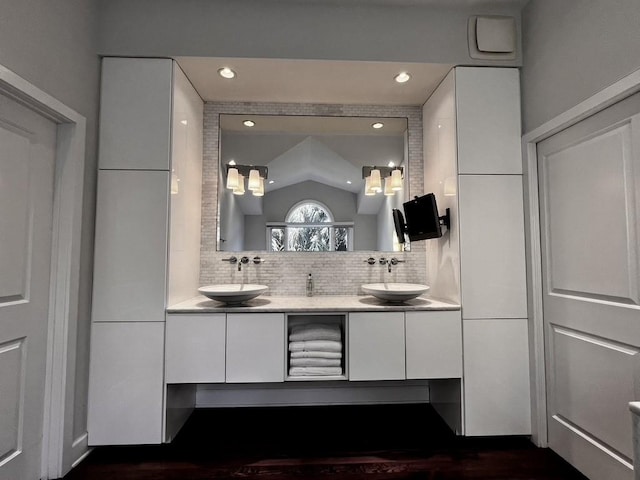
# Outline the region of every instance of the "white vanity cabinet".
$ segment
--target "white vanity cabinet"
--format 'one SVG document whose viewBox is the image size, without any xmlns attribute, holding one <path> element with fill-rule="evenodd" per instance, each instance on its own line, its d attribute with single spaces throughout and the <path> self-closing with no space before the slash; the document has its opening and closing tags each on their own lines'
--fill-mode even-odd
<svg viewBox="0 0 640 480">
<path fill-rule="evenodd" d="M 226 324 L 226 313 L 211 313 L 209 314 L 168 314 L 166 321 L 165 361 L 165 383 L 169 384 L 188 383 L 220 383 L 225 382 Z"/>
<path fill-rule="evenodd" d="M 284 382 L 286 358 L 285 329 L 285 313 L 228 313 L 226 320 L 227 333 L 226 338 L 226 383 Z"/>
<path fill-rule="evenodd" d="M 348 329 L 349 380 L 365 380 L 444 379 L 462 377 L 462 328 L 460 311 L 408 311 L 404 312 L 355 312 L 349 314 Z"/>
<path fill-rule="evenodd" d="M 405 343 L 404 312 L 353 312 L 348 315 L 348 345 L 349 367 L 348 376 L 350 381 L 371 380 L 402 380 L 406 379 L 405 368 Z"/>
<path fill-rule="evenodd" d="M 167 314 L 165 352 L 165 384 L 202 383 L 236 383 L 283 382 L 285 369 L 285 318 L 283 313 L 231 313 L 179 314 Z"/>
<path fill-rule="evenodd" d="M 406 311 L 405 316 L 406 362 L 406 379 L 437 379 L 462 378 L 462 325 L 459 311 Z"/>
</svg>

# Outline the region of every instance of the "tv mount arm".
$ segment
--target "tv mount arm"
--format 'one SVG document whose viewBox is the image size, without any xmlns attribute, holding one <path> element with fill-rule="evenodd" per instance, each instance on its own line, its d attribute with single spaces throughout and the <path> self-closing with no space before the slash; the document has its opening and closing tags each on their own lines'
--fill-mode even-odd
<svg viewBox="0 0 640 480">
<path fill-rule="evenodd" d="M 449 232 L 450 230 L 450 208 L 446 208 L 444 216 L 439 216 L 438 218 L 440 225 L 442 225 L 446 227 Z"/>
</svg>

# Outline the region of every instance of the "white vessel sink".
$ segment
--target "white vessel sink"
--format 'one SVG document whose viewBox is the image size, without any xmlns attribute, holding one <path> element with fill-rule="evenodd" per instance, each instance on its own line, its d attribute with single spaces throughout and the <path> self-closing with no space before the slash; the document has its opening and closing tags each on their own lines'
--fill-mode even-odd
<svg viewBox="0 0 640 480">
<path fill-rule="evenodd" d="M 420 284 L 404 283 L 374 283 L 372 284 L 366 284 L 362 285 L 363 292 L 374 296 L 377 298 L 390 302 L 401 302 L 416 298 L 429 290 L 429 286 Z"/>
<path fill-rule="evenodd" d="M 226 303 L 231 305 L 235 304 L 239 304 L 256 297 L 268 290 L 268 286 L 256 284 L 220 284 L 218 285 L 209 285 L 198 288 L 198 292 L 210 299 Z"/>
</svg>

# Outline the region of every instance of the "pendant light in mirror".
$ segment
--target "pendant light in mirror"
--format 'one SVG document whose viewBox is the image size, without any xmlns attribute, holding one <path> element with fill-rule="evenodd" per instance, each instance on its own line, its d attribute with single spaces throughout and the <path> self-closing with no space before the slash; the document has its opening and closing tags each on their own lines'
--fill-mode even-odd
<svg viewBox="0 0 640 480">
<path fill-rule="evenodd" d="M 256 169 L 251 169 L 249 173 L 248 185 L 248 189 L 252 191 L 254 191 L 259 190 L 260 186 L 260 174 L 258 170 Z"/>
<path fill-rule="evenodd" d="M 403 167 L 375 166 L 367 166 L 362 168 L 362 175 L 365 180 L 365 195 L 374 195 L 380 192 L 384 192 L 384 195 L 394 195 L 395 192 L 402 190 L 403 186 Z M 384 178 L 384 190 L 382 183 L 382 178 Z"/>
<path fill-rule="evenodd" d="M 243 195 L 245 192 L 244 181 L 244 177 L 242 174 L 238 174 L 238 181 L 236 186 L 232 191 L 234 195 Z"/>
<path fill-rule="evenodd" d="M 236 189 L 238 186 L 238 182 L 239 174 L 237 169 L 232 167 L 228 166 L 227 171 L 227 178 L 226 187 L 229 189 Z"/>
<path fill-rule="evenodd" d="M 235 195 L 243 195 L 245 192 L 245 178 L 247 178 L 247 189 L 251 191 L 254 196 L 264 196 L 264 182 L 268 175 L 268 168 L 265 166 L 240 165 L 230 162 L 226 166 L 227 179 L 226 180 L 226 187 L 232 190 Z"/>
</svg>

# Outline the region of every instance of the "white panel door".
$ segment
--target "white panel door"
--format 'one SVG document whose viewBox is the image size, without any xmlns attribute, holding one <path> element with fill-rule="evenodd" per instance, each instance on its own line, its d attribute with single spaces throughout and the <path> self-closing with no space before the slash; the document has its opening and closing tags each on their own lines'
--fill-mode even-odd
<svg viewBox="0 0 640 480">
<path fill-rule="evenodd" d="M 460 174 L 522 174 L 522 168 L 520 140 L 521 136 L 519 78 L 519 70 L 515 68 L 457 67 L 455 70 L 456 84 L 457 135 L 458 153 L 458 170 Z"/>
<path fill-rule="evenodd" d="M 283 382 L 285 374 L 286 349 L 285 342 L 285 319 L 283 313 L 258 313 L 254 314 L 230 313 L 227 317 L 226 376 L 226 383 Z"/>
<path fill-rule="evenodd" d="M 172 75 L 173 61 L 169 59 L 129 58 L 104 58 L 102 64 L 99 157 L 99 169 L 110 169 L 169 170 L 170 161 L 172 97 Z"/>
<path fill-rule="evenodd" d="M 161 438 L 163 407 L 163 380 L 164 322 L 105 322 L 92 324 L 88 416 L 88 442 L 90 446 L 132 444 L 161 444 Z"/>
<path fill-rule="evenodd" d="M 405 368 L 405 343 L 404 312 L 355 312 L 348 315 L 348 376 L 350 381 L 361 380 L 402 380 L 406 379 Z"/>
<path fill-rule="evenodd" d="M 527 319 L 483 319 L 481 320 L 463 320 L 464 356 L 464 388 L 465 434 L 471 436 L 515 435 L 529 435 L 531 431 L 529 364 Z"/>
<path fill-rule="evenodd" d="M 406 379 L 462 378 L 462 324 L 460 311 L 406 311 L 405 315 L 406 357 Z"/>
<path fill-rule="evenodd" d="M 100 170 L 98 176 L 92 316 L 92 321 L 164 321 L 165 306 L 168 230 L 169 172 L 155 171 Z"/>
<path fill-rule="evenodd" d="M 218 314 L 200 314 L 186 315 L 173 314 L 167 315 L 166 324 L 165 363 L 165 383 L 214 383 L 225 382 L 226 315 L 222 313 Z"/>
<path fill-rule="evenodd" d="M 637 382 L 639 369 L 640 331 L 639 251 L 638 236 L 640 190 L 640 93 L 538 143 L 538 155 L 543 264 L 543 292 L 546 356 L 549 446 L 592 479 L 633 478 L 632 425 L 627 403 L 640 399 Z"/>
<path fill-rule="evenodd" d="M 518 175 L 461 175 L 459 179 L 460 249 L 462 314 L 464 319 L 479 318 L 527 318 L 527 312 L 523 200 L 522 177 Z"/>
<path fill-rule="evenodd" d="M 40 462 L 42 446 L 45 372 L 46 368 L 53 193 L 56 138 L 56 125 L 47 119 L 5 97 L 0 95 L 0 478 L 30 480 L 40 478 Z"/>
</svg>

